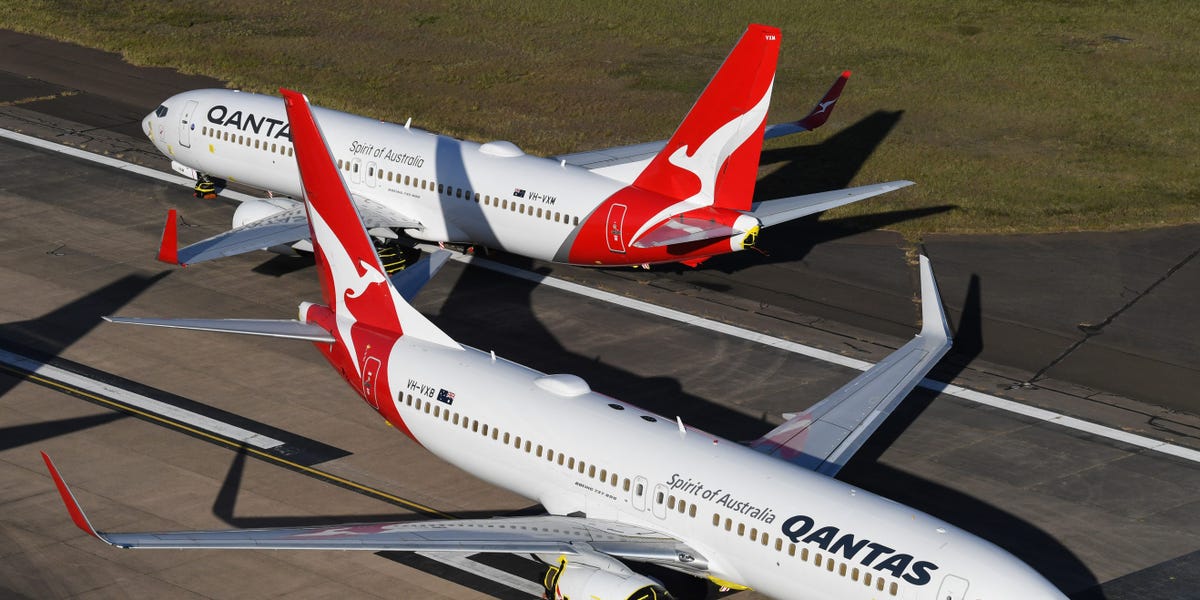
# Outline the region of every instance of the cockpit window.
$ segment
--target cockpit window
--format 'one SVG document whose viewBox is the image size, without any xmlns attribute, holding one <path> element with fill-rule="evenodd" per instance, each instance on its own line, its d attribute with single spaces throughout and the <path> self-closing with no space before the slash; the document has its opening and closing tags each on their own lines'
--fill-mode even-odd
<svg viewBox="0 0 1200 600">
<path fill-rule="evenodd" d="M 160 105 L 154 112 L 155 115 L 160 118 L 165 117 L 168 112 L 168 108 L 164 105 Z"/>
</svg>

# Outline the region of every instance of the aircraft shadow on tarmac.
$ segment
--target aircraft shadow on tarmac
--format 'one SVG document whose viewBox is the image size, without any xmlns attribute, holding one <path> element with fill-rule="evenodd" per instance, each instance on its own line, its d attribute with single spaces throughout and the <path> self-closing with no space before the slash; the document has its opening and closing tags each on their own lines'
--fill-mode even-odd
<svg viewBox="0 0 1200 600">
<path fill-rule="evenodd" d="M 163 272 L 152 276 L 128 275 L 47 313 L 35 319 L 10 323 L 0 324 L 0 346 L 27 357 L 49 362 L 86 335 L 101 322 L 100 316 L 113 313 L 166 276 L 170 272 Z M 107 413 L 99 415 L 65 419 L 12 427 L 0 428 L 0 451 L 37 442 L 112 422 L 128 415 L 121 413 Z M 0 377 L 0 398 L 12 390 L 24 378 L 15 375 Z"/>
<path fill-rule="evenodd" d="M 930 405 L 938 394 L 918 387 L 897 409 L 838 475 L 838 479 L 857 485 L 921 510 L 993 542 L 1019 557 L 1064 591 L 1071 591 L 1073 600 L 1105 600 L 1094 574 L 1068 549 L 1053 537 L 1032 524 L 981 499 L 883 463 L 879 458 Z M 972 274 L 954 335 L 954 346 L 929 376 L 939 381 L 953 381 L 983 351 L 981 282 L 978 274 Z"/>
</svg>

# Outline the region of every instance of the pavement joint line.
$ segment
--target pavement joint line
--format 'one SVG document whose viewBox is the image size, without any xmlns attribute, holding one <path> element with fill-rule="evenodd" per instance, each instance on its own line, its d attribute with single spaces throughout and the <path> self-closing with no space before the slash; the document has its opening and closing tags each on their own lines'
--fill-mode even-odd
<svg viewBox="0 0 1200 600">
<path fill-rule="evenodd" d="M 582 285 L 454 251 L 451 256 L 455 260 L 528 281 L 716 332 L 861 371 L 868 369 L 871 363 L 753 331 Z M 1139 435 L 971 390 L 955 385 L 926 378 L 918 383 L 919 387 L 1022 415 L 1195 462 L 1200 463 L 1200 451 Z M 0 128 L 0 137 L 79 158 L 169 183 L 193 187 L 190 179 L 156 170 Z M 221 195 L 240 201 L 257 199 L 247 194 L 223 189 Z M 420 243 L 421 249 L 430 250 L 438 247 Z"/>
<path fill-rule="evenodd" d="M 481 576 L 521 592 L 529 593 L 535 597 L 542 597 L 544 593 L 543 587 L 523 578 L 503 570 L 492 567 L 458 554 L 450 553 L 416 552 L 420 556 L 466 572 Z"/>
<path fill-rule="evenodd" d="M 297 463 L 268 451 L 274 448 L 250 447 L 247 442 L 193 426 L 156 413 L 123 403 L 52 378 L 48 376 L 36 374 L 25 367 L 6 360 L 11 353 L 0 349 L 0 370 L 8 371 L 18 377 L 56 389 L 69 395 L 80 396 L 118 411 L 128 412 L 161 424 L 233 449 L 241 449 L 257 458 L 306 474 L 327 482 L 431 516 L 443 519 L 456 519 L 452 515 L 427 506 L 333 474 L 323 470 Z M 106 385 L 105 389 L 117 389 Z"/>
<path fill-rule="evenodd" d="M 268 450 L 284 445 L 283 441 L 227 423 L 139 394 L 109 385 L 9 351 L 0 349 L 0 363 L 6 364 L 49 383 L 77 389 L 113 399 L 120 403 L 206 431 L 264 450 Z"/>
</svg>

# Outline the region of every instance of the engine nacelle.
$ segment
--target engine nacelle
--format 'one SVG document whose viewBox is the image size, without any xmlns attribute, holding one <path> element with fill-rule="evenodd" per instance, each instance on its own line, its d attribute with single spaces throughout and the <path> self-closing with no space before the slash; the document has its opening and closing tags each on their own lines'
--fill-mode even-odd
<svg viewBox="0 0 1200 600">
<path fill-rule="evenodd" d="M 295 201 L 283 199 L 255 199 L 242 202 L 236 209 L 232 221 L 232 226 L 236 228 L 288 210 L 297 204 Z"/>
<path fill-rule="evenodd" d="M 672 598 L 659 581 L 634 572 L 618 561 L 610 559 L 611 563 L 598 566 L 561 557 L 559 564 L 550 566 L 543 581 L 547 598 L 557 600 L 662 600 Z"/>
</svg>

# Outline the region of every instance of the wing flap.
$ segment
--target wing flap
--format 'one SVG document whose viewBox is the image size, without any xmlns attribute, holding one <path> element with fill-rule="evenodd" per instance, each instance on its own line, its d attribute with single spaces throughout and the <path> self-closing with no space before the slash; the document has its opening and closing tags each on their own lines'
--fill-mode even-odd
<svg viewBox="0 0 1200 600">
<path fill-rule="evenodd" d="M 951 339 L 928 258 L 920 256 L 923 327 L 921 332 L 912 340 L 823 400 L 751 443 L 751 448 L 827 475 L 834 476 L 951 347 Z"/>
<path fill-rule="evenodd" d="M 767 227 L 855 202 L 915 184 L 911 181 L 900 180 L 889 182 L 778 199 L 753 203 L 750 213 L 759 219 L 762 227 Z"/>
</svg>

